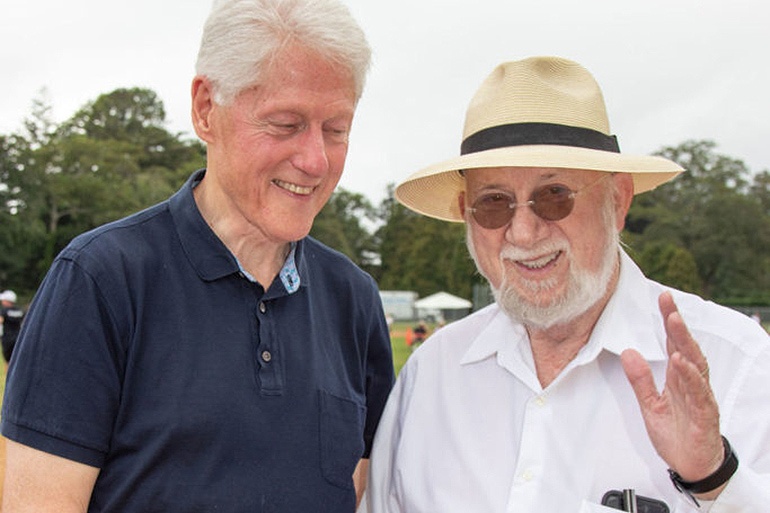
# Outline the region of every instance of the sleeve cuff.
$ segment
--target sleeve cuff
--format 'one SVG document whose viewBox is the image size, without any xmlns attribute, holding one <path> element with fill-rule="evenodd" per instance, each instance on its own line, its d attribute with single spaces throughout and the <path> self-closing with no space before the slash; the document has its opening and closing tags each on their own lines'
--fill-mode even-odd
<svg viewBox="0 0 770 513">
<path fill-rule="evenodd" d="M 103 452 L 88 448 L 75 443 L 66 441 L 3 419 L 2 424 L 2 434 L 10 440 L 35 449 L 97 468 L 101 468 L 106 456 Z"/>
</svg>

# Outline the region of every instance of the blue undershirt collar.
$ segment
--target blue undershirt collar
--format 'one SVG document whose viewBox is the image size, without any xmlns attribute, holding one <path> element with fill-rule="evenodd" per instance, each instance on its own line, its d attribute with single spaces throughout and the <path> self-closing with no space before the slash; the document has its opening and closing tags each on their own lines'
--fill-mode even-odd
<svg viewBox="0 0 770 513">
<path fill-rule="evenodd" d="M 291 242 L 291 248 L 282 268 L 279 273 L 279 276 L 284 287 L 289 294 L 296 292 L 299 288 L 301 283 L 299 273 L 298 273 L 295 261 L 295 255 L 297 244 L 296 242 Z M 237 263 L 241 273 L 251 282 L 257 283 L 257 280 L 246 271 L 236 257 L 233 255 Z"/>
</svg>

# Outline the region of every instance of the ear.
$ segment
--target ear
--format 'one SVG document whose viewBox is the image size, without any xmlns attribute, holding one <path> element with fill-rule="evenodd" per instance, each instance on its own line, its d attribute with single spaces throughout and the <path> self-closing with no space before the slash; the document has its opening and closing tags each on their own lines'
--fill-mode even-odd
<svg viewBox="0 0 770 513">
<path fill-rule="evenodd" d="M 464 219 L 465 217 L 465 193 L 464 191 L 459 194 L 457 199 L 458 203 L 459 210 L 462 218 Z"/>
<path fill-rule="evenodd" d="M 634 185 L 632 175 L 628 173 L 617 173 L 612 176 L 616 186 L 615 208 L 616 212 L 616 227 L 619 233 L 624 227 L 625 223 L 625 219 L 632 202 L 634 194 Z"/>
<path fill-rule="evenodd" d="M 192 121 L 194 129 L 199 138 L 205 142 L 211 142 L 213 137 L 212 126 L 212 113 L 214 109 L 213 91 L 213 87 L 209 79 L 204 76 L 198 75 L 193 79 L 191 95 L 192 97 Z"/>
</svg>

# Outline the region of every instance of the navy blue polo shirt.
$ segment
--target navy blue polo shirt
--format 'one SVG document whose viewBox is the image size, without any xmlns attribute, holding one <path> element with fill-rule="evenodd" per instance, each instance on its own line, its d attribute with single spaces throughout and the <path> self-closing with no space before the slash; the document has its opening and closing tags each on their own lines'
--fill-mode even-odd
<svg viewBox="0 0 770 513">
<path fill-rule="evenodd" d="M 2 434 L 17 442 L 100 468 L 89 511 L 151 512 L 246 512 L 353 512 L 355 497 L 351 475 L 359 458 L 366 457 L 394 377 L 389 338 L 375 282 L 342 255 L 307 237 L 297 243 L 294 254 L 300 285 L 291 293 L 278 276 L 267 290 L 244 277 L 235 258 L 205 223 L 196 206 L 191 190 L 205 172 L 199 171 L 167 202 L 77 237 L 56 259 L 29 309 L 9 373 L 2 413 Z"/>
</svg>

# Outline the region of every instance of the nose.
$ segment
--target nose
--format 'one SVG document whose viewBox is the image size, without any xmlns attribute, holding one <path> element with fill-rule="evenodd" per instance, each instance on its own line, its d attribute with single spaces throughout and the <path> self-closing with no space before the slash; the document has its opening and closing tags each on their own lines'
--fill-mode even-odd
<svg viewBox="0 0 770 513">
<path fill-rule="evenodd" d="M 528 247 L 534 245 L 545 236 L 547 229 L 547 222 L 535 214 L 531 207 L 531 202 L 518 204 L 513 217 L 506 228 L 505 235 L 505 239 L 510 243 L 519 247 Z"/>
<path fill-rule="evenodd" d="M 327 173 L 329 169 L 329 161 L 327 151 L 327 146 L 322 128 L 318 127 L 310 127 L 305 132 L 302 137 L 298 139 L 298 148 L 291 163 L 298 169 L 310 175 L 317 176 L 323 175 Z"/>
</svg>

